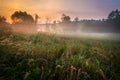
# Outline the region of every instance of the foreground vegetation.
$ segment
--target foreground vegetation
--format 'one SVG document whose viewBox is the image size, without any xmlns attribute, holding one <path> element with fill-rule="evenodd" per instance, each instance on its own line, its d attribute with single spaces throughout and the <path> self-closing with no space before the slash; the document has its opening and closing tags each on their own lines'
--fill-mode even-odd
<svg viewBox="0 0 120 80">
<path fill-rule="evenodd" d="M 28 34 L 14 33 L 10 31 L 10 29 L 4 27 L 4 31 L 1 27 L 0 32 L 0 80 L 120 80 L 120 52 L 120 41 L 102 40 L 85 39 L 77 38 L 71 38 L 58 36 L 54 35 L 42 34 L 41 33 L 37 34 Z"/>
</svg>

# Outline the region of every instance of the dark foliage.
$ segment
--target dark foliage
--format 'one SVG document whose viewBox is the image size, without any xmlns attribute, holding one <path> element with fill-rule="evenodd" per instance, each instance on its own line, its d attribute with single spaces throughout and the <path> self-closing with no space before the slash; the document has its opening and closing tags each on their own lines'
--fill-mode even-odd
<svg viewBox="0 0 120 80">
<path fill-rule="evenodd" d="M 32 16 L 26 12 L 18 11 L 14 12 L 11 16 L 11 20 L 12 19 L 14 24 L 19 24 L 17 23 L 22 24 L 29 24 L 34 23 L 34 20 Z"/>
<path fill-rule="evenodd" d="M 68 16 L 64 14 L 63 14 L 61 19 L 63 23 L 67 23 L 71 21 L 69 20 L 72 19 Z"/>
<path fill-rule="evenodd" d="M 6 18 L 4 16 L 0 16 L 0 23 L 5 23 L 6 22 Z"/>
<path fill-rule="evenodd" d="M 64 27 L 69 27 L 70 30 L 70 27 L 73 31 L 73 27 L 74 28 L 78 29 L 79 27 L 83 27 L 81 29 L 83 30 L 81 31 L 94 32 L 107 32 L 120 33 L 120 12 L 117 8 L 117 10 L 113 11 L 109 14 L 108 13 L 108 18 L 107 19 L 97 20 L 92 19 L 90 20 L 85 19 L 83 20 L 79 20 L 79 19 L 77 16 L 73 21 L 69 20 L 72 19 L 68 16 L 64 14 L 63 13 L 61 20 L 63 21 L 59 23 L 59 26 L 64 26 L 62 27 L 66 26 Z"/>
</svg>

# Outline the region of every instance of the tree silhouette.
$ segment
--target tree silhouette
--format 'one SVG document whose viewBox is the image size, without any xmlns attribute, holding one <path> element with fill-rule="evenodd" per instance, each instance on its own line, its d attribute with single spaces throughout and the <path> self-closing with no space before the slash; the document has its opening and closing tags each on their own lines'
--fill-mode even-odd
<svg viewBox="0 0 120 80">
<path fill-rule="evenodd" d="M 34 23 L 34 20 L 32 16 L 26 12 L 18 11 L 14 12 L 11 16 L 11 20 L 12 19 L 14 24 L 20 23 L 21 24 L 29 24 Z"/>
<path fill-rule="evenodd" d="M 117 8 L 116 10 L 111 12 L 108 16 L 109 25 L 110 24 L 113 26 L 120 28 L 119 25 L 120 27 L 120 12 Z"/>
<path fill-rule="evenodd" d="M 40 18 L 36 13 L 35 15 L 35 24 L 37 24 L 39 18 Z"/>
<path fill-rule="evenodd" d="M 108 16 L 108 19 L 115 19 L 120 18 L 120 10 L 119 12 L 117 8 L 116 10 L 111 12 Z"/>
<path fill-rule="evenodd" d="M 80 21 L 79 20 L 79 18 L 77 17 L 73 20 L 76 22 Z"/>
<path fill-rule="evenodd" d="M 6 23 L 6 18 L 4 16 L 0 16 L 0 23 Z"/>
<path fill-rule="evenodd" d="M 70 19 L 70 17 L 65 15 L 66 14 L 63 14 L 61 19 L 63 23 L 64 22 L 65 23 L 70 22 L 71 17 Z"/>
</svg>

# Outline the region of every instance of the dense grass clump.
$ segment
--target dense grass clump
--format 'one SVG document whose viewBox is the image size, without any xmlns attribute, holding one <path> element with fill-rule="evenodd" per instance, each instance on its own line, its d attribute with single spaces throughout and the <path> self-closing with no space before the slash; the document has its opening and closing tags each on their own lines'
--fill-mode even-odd
<svg viewBox="0 0 120 80">
<path fill-rule="evenodd" d="M 27 34 L 15 33 L 11 32 L 8 30 L 6 31 L 0 30 L 0 80 L 120 80 L 120 52 L 120 41 L 102 40 L 87 39 L 77 38 L 73 38 L 60 36 L 45 34 L 39 34 L 41 33 L 35 34 Z"/>
</svg>

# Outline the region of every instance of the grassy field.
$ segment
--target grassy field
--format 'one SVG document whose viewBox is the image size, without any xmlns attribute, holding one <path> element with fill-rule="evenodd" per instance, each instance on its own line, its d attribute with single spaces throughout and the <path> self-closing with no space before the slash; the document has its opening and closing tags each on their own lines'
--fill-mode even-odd
<svg viewBox="0 0 120 80">
<path fill-rule="evenodd" d="M 0 28 L 0 80 L 120 80 L 120 40 L 116 41 L 108 40 L 101 40 L 76 38 L 52 35 L 39 33 L 37 34 L 24 34 L 11 32 L 10 29 L 4 27 L 4 29 Z"/>
</svg>

